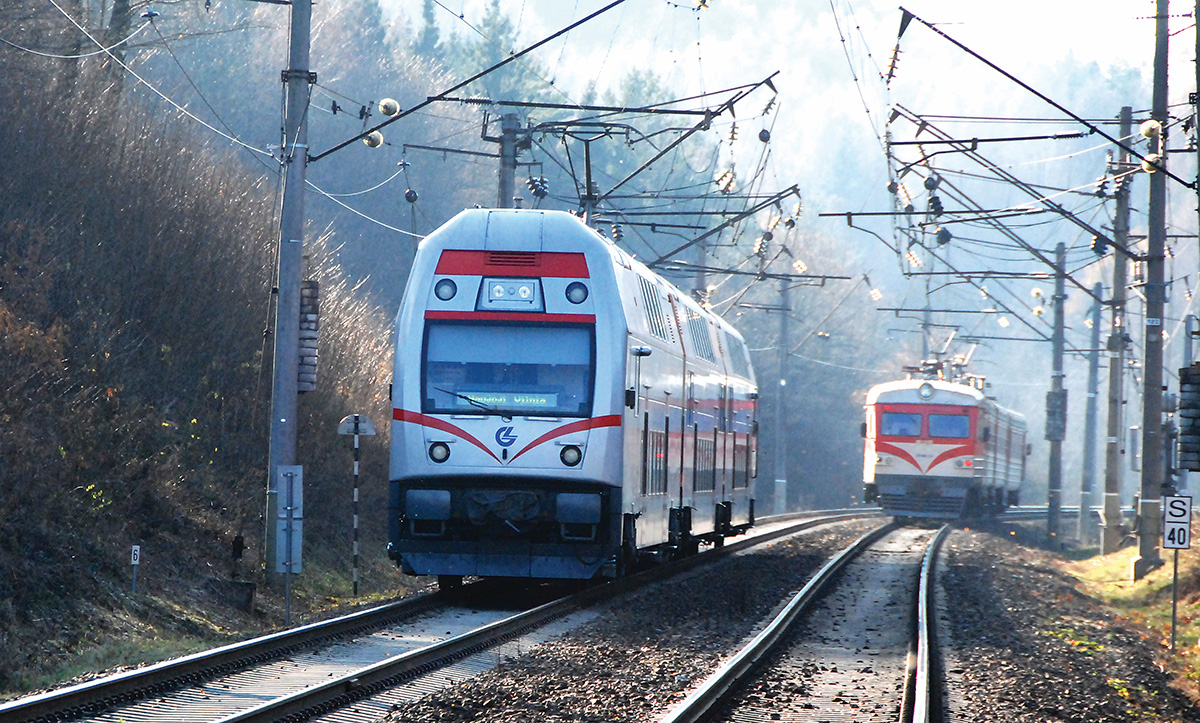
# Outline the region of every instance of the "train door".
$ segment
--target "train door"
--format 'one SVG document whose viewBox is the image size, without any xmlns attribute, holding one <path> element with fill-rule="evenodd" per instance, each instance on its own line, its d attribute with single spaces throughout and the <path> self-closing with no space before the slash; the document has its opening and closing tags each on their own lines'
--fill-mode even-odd
<svg viewBox="0 0 1200 723">
<path fill-rule="evenodd" d="M 646 497 L 650 482 L 650 416 L 645 378 L 652 351 L 651 347 L 640 345 L 636 339 L 629 337 L 626 364 L 625 411 L 623 464 L 624 470 L 624 502 L 622 506 L 622 562 L 628 565 L 636 562 L 639 539 L 638 521 L 646 511 Z"/>
</svg>

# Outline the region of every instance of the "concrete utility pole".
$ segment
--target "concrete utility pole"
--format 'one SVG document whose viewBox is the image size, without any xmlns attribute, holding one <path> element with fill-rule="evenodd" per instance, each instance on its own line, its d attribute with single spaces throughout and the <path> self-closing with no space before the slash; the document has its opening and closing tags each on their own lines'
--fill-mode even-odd
<svg viewBox="0 0 1200 723">
<path fill-rule="evenodd" d="M 1105 488 L 1103 505 L 1101 550 L 1103 554 L 1109 554 L 1119 549 L 1122 534 L 1121 525 L 1120 490 L 1122 478 L 1124 382 L 1126 349 L 1129 339 L 1124 327 L 1127 275 L 1127 259 L 1124 253 L 1114 252 L 1110 331 L 1106 349 L 1111 353 L 1108 375 L 1108 402 L 1105 459 Z M 1114 219 L 1114 241 L 1122 248 L 1127 248 L 1129 240 L 1130 194 L 1133 175 L 1127 175 L 1116 190 L 1116 213 Z M 1132 133 L 1132 107 L 1124 106 L 1120 113 L 1120 138 L 1128 138 Z M 1128 151 L 1120 147 L 1117 156 L 1118 173 L 1125 173 L 1130 157 Z"/>
<path fill-rule="evenodd" d="M 500 155 L 501 165 L 499 176 L 499 187 L 497 208 L 504 209 L 510 209 L 514 207 L 515 186 L 515 173 L 517 164 L 518 142 L 517 132 L 520 128 L 520 123 L 517 114 L 509 113 L 501 117 Z"/>
<path fill-rule="evenodd" d="M 780 279 L 780 301 L 779 354 L 779 380 L 776 419 L 775 449 L 776 467 L 774 495 L 774 514 L 784 514 L 787 510 L 787 470 L 788 456 L 787 452 L 790 441 L 787 430 L 787 405 L 786 396 L 787 372 L 789 365 L 789 344 L 788 337 L 791 309 L 789 282 L 785 279 Z"/>
<path fill-rule="evenodd" d="M 1085 429 L 1080 498 L 1080 511 L 1077 535 L 1080 542 L 1086 546 L 1095 538 L 1096 528 L 1091 511 L 1093 504 L 1093 494 L 1095 477 L 1096 433 L 1098 410 L 1098 375 L 1099 371 L 1101 306 L 1100 300 L 1103 292 L 1103 285 L 1098 282 L 1093 287 L 1093 306 L 1091 316 L 1091 342 L 1089 356 L 1088 381 L 1085 420 Z"/>
<path fill-rule="evenodd" d="M 1139 555 L 1131 562 L 1132 579 L 1139 579 L 1162 564 L 1158 549 L 1161 526 L 1161 489 L 1164 479 L 1162 431 L 1163 391 L 1163 347 L 1162 322 L 1166 300 L 1164 277 L 1165 265 L 1166 145 L 1167 103 L 1168 0 L 1157 0 L 1156 33 L 1151 118 L 1157 125 L 1148 131 L 1161 167 L 1149 173 L 1148 244 L 1146 263 L 1146 325 L 1145 329 L 1142 470 L 1138 536 Z"/>
<path fill-rule="evenodd" d="M 1065 289 L 1065 244 L 1059 242 L 1056 247 L 1055 266 L 1054 322 L 1052 344 L 1053 364 L 1051 391 L 1047 394 L 1046 409 L 1045 439 L 1050 442 L 1048 481 L 1048 505 L 1047 532 L 1048 542 L 1052 549 L 1057 549 L 1060 544 L 1058 537 L 1060 528 L 1062 476 L 1062 442 L 1065 436 L 1066 418 L 1066 392 L 1063 384 L 1064 378 L 1063 363 L 1065 340 L 1065 326 L 1064 307 L 1066 298 Z"/>
<path fill-rule="evenodd" d="M 274 572 L 276 563 L 275 529 L 279 506 L 279 466 L 294 466 L 296 457 L 299 356 L 300 290 L 303 263 L 304 203 L 305 178 L 308 155 L 306 117 L 310 86 L 316 82 L 315 74 L 309 71 L 312 0 L 292 0 L 289 68 L 281 73 L 286 91 L 286 106 L 282 148 L 285 176 L 281 210 L 273 364 L 273 377 L 264 547 L 267 572 Z"/>
</svg>

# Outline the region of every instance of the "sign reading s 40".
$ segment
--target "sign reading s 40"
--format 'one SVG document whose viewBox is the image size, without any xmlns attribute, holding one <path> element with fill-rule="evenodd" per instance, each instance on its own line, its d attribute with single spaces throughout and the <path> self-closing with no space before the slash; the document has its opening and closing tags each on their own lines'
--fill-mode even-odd
<svg viewBox="0 0 1200 723">
<path fill-rule="evenodd" d="M 1163 498 L 1163 512 L 1164 516 L 1163 527 L 1163 547 L 1167 549 L 1190 549 L 1191 496 L 1168 496 Z"/>
</svg>

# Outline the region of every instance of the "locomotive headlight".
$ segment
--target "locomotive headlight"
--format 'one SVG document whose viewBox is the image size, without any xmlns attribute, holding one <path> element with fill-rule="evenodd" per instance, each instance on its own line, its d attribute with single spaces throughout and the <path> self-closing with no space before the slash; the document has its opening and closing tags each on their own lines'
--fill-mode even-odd
<svg viewBox="0 0 1200 723">
<path fill-rule="evenodd" d="M 919 396 L 923 399 L 929 399 L 933 396 L 934 388 L 929 383 L 925 383 L 920 386 L 918 390 Z"/>
<path fill-rule="evenodd" d="M 560 454 L 560 458 L 564 465 L 571 467 L 577 466 L 580 462 L 582 458 L 582 452 L 579 447 L 572 445 L 564 446 Z"/>
<path fill-rule="evenodd" d="M 580 282 L 573 282 L 567 286 L 565 294 L 568 301 L 574 304 L 579 304 L 584 302 L 588 297 L 589 292 L 587 286 Z"/>
<path fill-rule="evenodd" d="M 443 278 L 436 283 L 434 291 L 437 298 L 443 301 L 447 301 L 453 298 L 457 292 L 457 284 L 452 280 L 447 278 Z"/>
<path fill-rule="evenodd" d="M 448 445 L 442 442 L 436 442 L 431 444 L 428 451 L 429 457 L 432 461 L 439 464 L 447 461 L 450 455 L 450 449 Z"/>
</svg>

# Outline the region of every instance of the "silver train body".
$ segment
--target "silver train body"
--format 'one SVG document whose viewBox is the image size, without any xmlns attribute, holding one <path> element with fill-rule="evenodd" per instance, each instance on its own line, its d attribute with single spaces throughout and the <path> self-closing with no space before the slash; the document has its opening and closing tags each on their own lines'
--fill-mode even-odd
<svg viewBox="0 0 1200 723">
<path fill-rule="evenodd" d="M 950 519 L 991 515 L 1018 503 L 1029 451 L 1024 417 L 996 404 L 975 386 L 936 379 L 911 379 L 880 384 L 869 389 L 866 402 L 864 478 L 866 502 L 877 501 L 884 512 L 899 518 Z"/>
<path fill-rule="evenodd" d="M 421 241 L 398 316 L 392 400 L 389 555 L 409 575 L 437 575 L 443 582 L 466 576 L 577 579 L 619 575 L 636 561 L 687 553 L 744 531 L 754 523 L 753 481 L 757 454 L 757 389 L 744 340 L 736 331 L 569 213 L 531 210 L 467 210 Z"/>
</svg>

